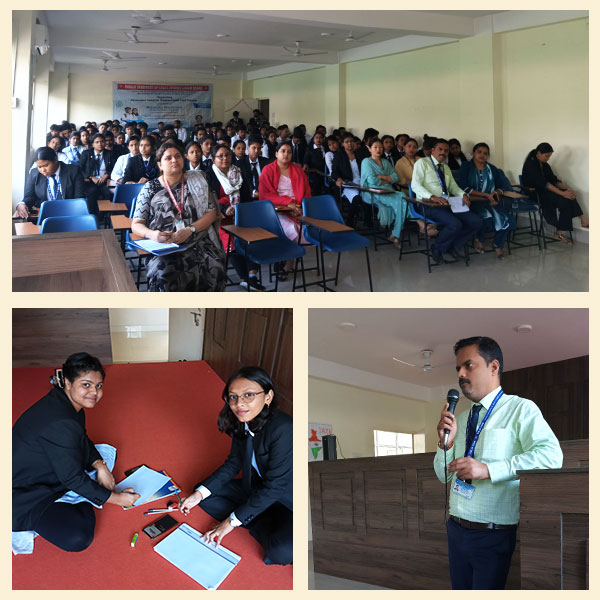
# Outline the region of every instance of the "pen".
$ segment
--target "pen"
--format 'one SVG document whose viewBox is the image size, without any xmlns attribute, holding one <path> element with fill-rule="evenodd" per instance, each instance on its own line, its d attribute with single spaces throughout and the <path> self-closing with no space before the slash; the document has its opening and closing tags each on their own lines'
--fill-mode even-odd
<svg viewBox="0 0 600 600">
<path fill-rule="evenodd" d="M 178 510 L 175 508 L 167 508 L 163 509 L 150 509 L 146 512 L 144 514 L 145 516 L 155 514 L 163 513 L 167 512 L 171 512 L 174 510 Z"/>
<path fill-rule="evenodd" d="M 130 544 L 132 548 L 134 548 L 138 538 L 138 533 L 136 532 L 133 537 Z"/>
</svg>

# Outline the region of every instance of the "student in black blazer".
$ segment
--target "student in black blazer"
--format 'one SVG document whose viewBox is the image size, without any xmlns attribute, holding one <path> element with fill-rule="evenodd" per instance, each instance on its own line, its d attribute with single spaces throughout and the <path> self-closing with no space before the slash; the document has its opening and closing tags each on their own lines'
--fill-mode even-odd
<svg viewBox="0 0 600 600">
<path fill-rule="evenodd" d="M 312 143 L 307 150 L 304 157 L 304 167 L 307 172 L 312 195 L 316 197 L 325 193 L 324 186 L 324 176 L 314 172 L 317 171 L 324 174 L 326 172 L 325 153 L 325 148 L 323 147 L 324 137 L 322 133 L 318 130 L 312 138 Z"/>
<path fill-rule="evenodd" d="M 28 218 L 29 214 L 33 207 L 39 207 L 41 203 L 47 200 L 81 198 L 85 198 L 85 189 L 83 177 L 80 168 L 76 165 L 65 164 L 59 161 L 55 151 L 48 147 L 40 147 L 34 154 L 34 158 L 37 168 L 29 172 L 25 186 L 23 200 L 16 206 L 16 215 L 22 218 Z M 49 180 L 57 182 L 54 184 L 49 182 Z"/>
<path fill-rule="evenodd" d="M 92 214 L 99 215 L 97 201 L 100 199 L 112 199 L 112 193 L 107 187 L 111 174 L 116 162 L 116 158 L 113 152 L 105 149 L 105 138 L 103 134 L 96 133 L 92 138 L 92 148 L 82 152 L 79 165 L 81 169 L 84 179 L 89 211 Z"/>
<path fill-rule="evenodd" d="M 231 451 L 224 464 L 211 475 L 195 486 L 195 492 L 181 501 L 180 510 L 185 515 L 198 504 L 209 514 L 220 522 L 204 534 L 205 541 L 221 543 L 224 537 L 237 526 L 244 526 L 265 550 L 265 564 L 292 564 L 293 528 L 293 429 L 291 417 L 275 409 L 275 390 L 269 375 L 259 367 L 245 367 L 233 373 L 226 384 L 223 394 L 225 405 L 218 416 L 218 428 L 232 437 Z M 234 479 L 241 469 L 242 479 Z"/>
<path fill-rule="evenodd" d="M 248 154 L 240 159 L 239 164 L 242 174 L 243 181 L 248 183 L 250 190 L 250 200 L 258 200 L 258 193 L 259 179 L 263 168 L 273 161 L 260 155 L 262 144 L 261 138 L 255 137 L 251 137 L 248 141 Z M 252 165 L 256 162 L 256 171 L 255 173 Z"/>
<path fill-rule="evenodd" d="M 69 356 L 62 368 L 62 376 L 55 376 L 55 387 L 20 416 L 13 427 L 12 444 L 13 475 L 12 484 L 12 532 L 34 531 L 53 544 L 66 551 L 81 551 L 88 547 L 94 537 L 95 517 L 92 505 L 87 502 L 72 504 L 56 501 L 70 489 L 97 505 L 109 503 L 127 507 L 140 498 L 138 494 L 128 492 L 114 493 L 115 481 L 98 451 L 86 433 L 84 409 L 92 409 L 101 400 L 105 372 L 98 359 L 86 353 L 78 353 Z M 97 471 L 97 482 L 91 479 L 84 471 Z"/>
<path fill-rule="evenodd" d="M 332 162 L 332 178 L 336 180 L 337 185 L 341 188 L 343 183 L 360 183 L 361 161 L 357 152 L 355 152 L 355 143 L 354 136 L 347 132 L 343 135 L 341 148 L 335 153 Z M 348 226 L 354 226 L 360 207 L 360 199 L 353 190 L 349 190 L 346 195 L 350 200 L 350 210 L 347 222 Z M 358 172 L 358 176 L 355 175 L 351 166 L 354 161 Z M 367 221 L 370 217 L 370 213 L 367 212 Z"/>
<path fill-rule="evenodd" d="M 151 136 L 144 136 L 140 139 L 139 148 L 140 154 L 132 157 L 128 160 L 123 179 L 123 183 L 145 183 L 150 180 L 158 178 L 160 173 L 155 156 L 153 152 L 154 140 Z"/>
<path fill-rule="evenodd" d="M 303 133 L 303 130 L 297 127 L 294 130 L 292 134 L 292 161 L 302 166 L 304 163 L 304 157 L 307 149 L 307 145 L 306 140 Z"/>
</svg>

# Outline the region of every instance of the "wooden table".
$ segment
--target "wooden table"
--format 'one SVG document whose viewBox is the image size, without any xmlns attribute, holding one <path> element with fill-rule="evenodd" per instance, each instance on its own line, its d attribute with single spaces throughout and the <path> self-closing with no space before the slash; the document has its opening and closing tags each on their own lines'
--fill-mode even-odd
<svg viewBox="0 0 600 600">
<path fill-rule="evenodd" d="M 100 212 L 116 212 L 127 211 L 128 209 L 126 203 L 116 203 L 109 200 L 98 200 L 98 207 Z"/>
<path fill-rule="evenodd" d="M 301 222 L 318 228 L 331 233 L 354 231 L 354 229 L 342 223 L 336 221 L 330 220 L 323 220 L 305 216 L 301 216 L 296 218 Z"/>
<path fill-rule="evenodd" d="M 239 238 L 249 243 L 255 242 L 268 239 L 277 238 L 277 235 L 270 232 L 262 228 L 257 227 L 255 228 L 242 227 L 234 225 L 223 225 L 221 228 L 229 233 L 229 234 Z"/>
<path fill-rule="evenodd" d="M 27 222 L 17 223 L 14 224 L 15 230 L 17 236 L 27 235 L 31 235 L 40 234 L 41 226 L 28 221 Z"/>
</svg>

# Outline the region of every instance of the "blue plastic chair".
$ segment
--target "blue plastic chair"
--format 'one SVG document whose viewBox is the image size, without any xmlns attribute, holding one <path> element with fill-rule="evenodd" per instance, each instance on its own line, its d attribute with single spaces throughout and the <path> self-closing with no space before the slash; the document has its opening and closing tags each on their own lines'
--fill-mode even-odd
<svg viewBox="0 0 600 600">
<path fill-rule="evenodd" d="M 94 230 L 98 229 L 97 221 L 95 216 L 90 214 L 85 215 L 48 217 L 42 222 L 40 232 L 42 234 L 46 233 L 69 232 Z"/>
<path fill-rule="evenodd" d="M 308 285 L 320 285 L 324 292 L 328 290 L 326 283 L 332 280 L 337 287 L 339 272 L 340 260 L 342 252 L 364 248 L 366 253 L 370 290 L 373 291 L 372 278 L 368 250 L 370 242 L 367 238 L 353 231 L 347 231 L 335 233 L 329 232 L 311 225 L 305 224 L 304 229 L 304 236 L 307 241 L 319 247 L 321 256 L 322 281 L 314 282 Z M 331 194 L 304 198 L 302 202 L 304 216 L 322 220 L 334 221 L 343 224 L 344 222 L 335 200 Z M 325 273 L 324 252 L 338 252 L 336 274 L 334 278 L 327 279 Z"/>
<path fill-rule="evenodd" d="M 266 200 L 251 201 L 235 205 L 235 225 L 242 227 L 259 227 L 275 234 L 275 238 L 248 243 L 239 238 L 235 238 L 235 248 L 237 252 L 246 258 L 247 262 L 253 262 L 260 265 L 265 264 L 269 265 L 296 258 L 293 289 L 295 292 L 298 263 L 299 259 L 302 267 L 303 288 L 306 290 L 304 275 L 303 256 L 307 253 L 303 247 L 287 238 L 280 223 L 273 204 Z M 277 277 L 274 291 L 278 291 L 278 279 Z M 247 290 L 250 291 L 249 281 Z"/>
<path fill-rule="evenodd" d="M 87 203 L 85 198 L 78 198 L 76 199 L 67 199 L 47 201 L 42 202 L 38 217 L 37 224 L 41 225 L 46 218 L 60 216 L 76 216 L 89 214 Z"/>
<path fill-rule="evenodd" d="M 131 211 L 132 204 L 143 187 L 146 183 L 136 183 L 132 184 L 120 184 L 116 186 L 113 198 L 113 203 L 124 203 L 127 207 L 127 211 Z"/>
</svg>

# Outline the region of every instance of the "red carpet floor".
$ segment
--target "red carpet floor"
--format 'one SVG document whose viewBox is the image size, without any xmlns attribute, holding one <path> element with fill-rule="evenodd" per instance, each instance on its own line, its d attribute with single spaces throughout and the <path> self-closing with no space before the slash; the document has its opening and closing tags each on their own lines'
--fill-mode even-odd
<svg viewBox="0 0 600 600">
<path fill-rule="evenodd" d="M 223 382 L 204 361 L 194 362 L 111 365 L 106 368 L 105 393 L 100 403 L 86 414 L 88 436 L 96 443 L 109 443 L 117 448 L 117 460 L 114 472 L 117 482 L 123 479 L 125 470 L 143 463 L 156 470 L 166 470 L 183 491 L 182 495 L 189 495 L 195 483 L 208 475 L 224 461 L 230 448 L 230 438 L 217 430 L 216 417 L 222 406 Z M 126 511 L 108 504 L 96 512 L 96 537 L 89 548 L 79 553 L 66 553 L 37 536 L 33 554 L 12 556 L 13 589 L 204 589 L 153 551 L 153 546 L 166 536 L 151 540 L 140 530 L 160 516 L 142 516 L 147 507 L 164 507 L 169 498 Z M 237 528 L 224 539 L 224 546 L 241 556 L 241 561 L 218 589 L 292 589 L 292 566 L 266 566 L 263 562 L 263 550 L 244 528 Z M 50 368 L 13 369 L 13 422 L 30 406 L 49 391 Z M 186 522 L 199 531 L 205 532 L 215 521 L 197 506 L 187 518 L 178 512 L 171 514 L 180 522 Z M 132 549 L 129 544 L 135 532 L 140 534 L 136 547 Z"/>
</svg>

